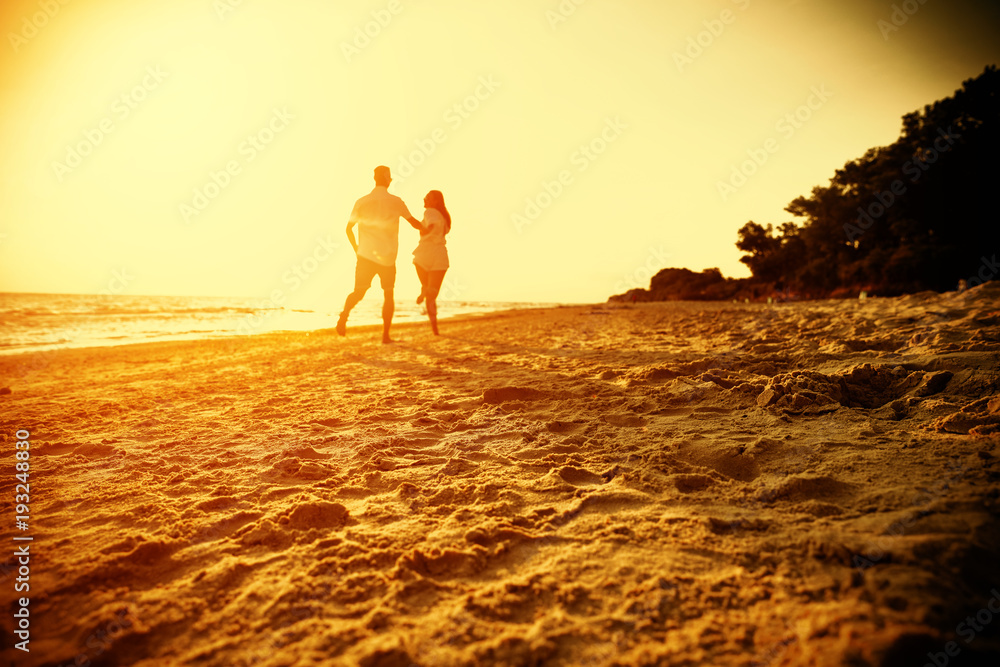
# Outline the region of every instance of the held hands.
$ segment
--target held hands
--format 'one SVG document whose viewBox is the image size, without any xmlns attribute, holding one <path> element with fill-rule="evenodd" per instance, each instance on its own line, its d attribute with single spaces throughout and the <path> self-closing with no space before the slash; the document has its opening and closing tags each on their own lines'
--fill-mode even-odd
<svg viewBox="0 0 1000 667">
<path fill-rule="evenodd" d="M 419 231 L 422 235 L 426 234 L 429 230 L 423 226 L 421 222 L 415 218 L 409 217 L 407 220 L 411 226 Z"/>
</svg>

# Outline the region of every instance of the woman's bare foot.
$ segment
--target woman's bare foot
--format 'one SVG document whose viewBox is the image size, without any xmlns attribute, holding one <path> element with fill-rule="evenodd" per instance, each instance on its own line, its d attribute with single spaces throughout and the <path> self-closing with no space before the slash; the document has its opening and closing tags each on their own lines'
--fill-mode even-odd
<svg viewBox="0 0 1000 667">
<path fill-rule="evenodd" d="M 425 298 L 423 291 L 422 290 L 420 294 L 417 298 L 416 303 L 418 305 L 422 304 Z"/>
</svg>

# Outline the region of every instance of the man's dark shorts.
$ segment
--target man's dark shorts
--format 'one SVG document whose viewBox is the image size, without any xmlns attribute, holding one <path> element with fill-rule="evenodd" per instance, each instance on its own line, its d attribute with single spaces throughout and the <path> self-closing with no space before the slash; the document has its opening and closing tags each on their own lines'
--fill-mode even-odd
<svg viewBox="0 0 1000 667">
<path fill-rule="evenodd" d="M 383 290 L 393 290 L 396 277 L 396 265 L 386 266 L 365 258 L 357 257 L 357 261 L 355 279 L 355 292 L 367 291 L 370 287 L 375 275 L 379 276 L 381 286 Z"/>
</svg>

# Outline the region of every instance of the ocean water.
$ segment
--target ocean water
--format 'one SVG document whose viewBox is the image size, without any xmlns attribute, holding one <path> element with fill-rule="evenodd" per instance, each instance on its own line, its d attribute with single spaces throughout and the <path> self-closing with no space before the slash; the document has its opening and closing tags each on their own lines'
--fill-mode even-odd
<svg viewBox="0 0 1000 667">
<path fill-rule="evenodd" d="M 247 335 L 278 331 L 307 331 L 334 328 L 338 309 L 327 312 L 260 307 L 260 298 L 70 295 L 13 293 L 0 293 L 0 355 L 72 347 L 114 346 L 144 342 Z M 440 319 L 458 315 L 548 305 L 542 304 L 454 301 L 438 303 Z M 352 312 L 348 327 L 381 323 L 381 299 L 366 299 Z M 393 324 L 427 320 L 422 308 L 411 303 L 397 302 Z"/>
</svg>

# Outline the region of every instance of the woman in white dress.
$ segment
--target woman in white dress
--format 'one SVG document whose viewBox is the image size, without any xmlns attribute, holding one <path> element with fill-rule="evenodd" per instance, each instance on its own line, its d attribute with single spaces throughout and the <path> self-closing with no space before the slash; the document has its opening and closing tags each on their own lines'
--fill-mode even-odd
<svg viewBox="0 0 1000 667">
<path fill-rule="evenodd" d="M 445 237 L 451 230 L 451 217 L 445 206 L 442 192 L 434 190 L 429 192 L 424 199 L 425 209 L 419 244 L 413 252 L 415 267 L 422 286 L 421 293 L 417 300 L 418 305 L 426 300 L 426 307 L 434 335 L 439 335 L 437 323 L 437 307 L 436 300 L 442 285 L 445 274 L 449 266 Z"/>
</svg>

